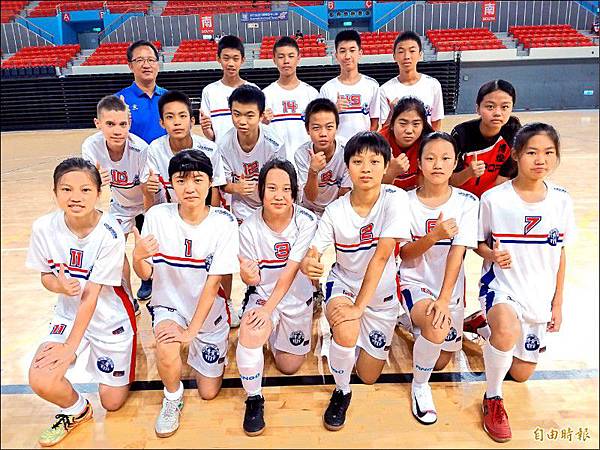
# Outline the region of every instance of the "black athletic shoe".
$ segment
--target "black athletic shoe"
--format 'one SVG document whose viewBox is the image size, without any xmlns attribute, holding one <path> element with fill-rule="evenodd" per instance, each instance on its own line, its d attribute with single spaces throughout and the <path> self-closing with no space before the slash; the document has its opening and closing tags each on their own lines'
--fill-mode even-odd
<svg viewBox="0 0 600 450">
<path fill-rule="evenodd" d="M 344 427 L 346 413 L 349 406 L 352 395 L 352 392 L 344 395 L 341 390 L 335 389 L 330 400 L 330 402 L 324 414 L 324 424 L 325 428 L 331 431 L 336 431 Z"/>
<path fill-rule="evenodd" d="M 148 279 L 150 280 L 142 280 L 141 285 L 138 291 L 137 290 L 137 295 L 138 301 L 145 301 L 150 299 L 152 294 L 152 279 Z"/>
<path fill-rule="evenodd" d="M 251 436 L 256 436 L 262 434 L 265 428 L 264 415 L 264 398 L 260 395 L 255 395 L 247 398 L 246 402 L 246 407 L 243 425 L 243 428 L 246 435 Z"/>
</svg>

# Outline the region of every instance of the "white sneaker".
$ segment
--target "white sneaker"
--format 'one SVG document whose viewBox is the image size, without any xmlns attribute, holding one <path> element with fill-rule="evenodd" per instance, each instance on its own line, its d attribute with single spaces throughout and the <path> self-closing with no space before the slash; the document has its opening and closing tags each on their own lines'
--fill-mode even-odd
<svg viewBox="0 0 600 450">
<path fill-rule="evenodd" d="M 417 385 L 413 382 L 411 387 L 412 409 L 413 416 L 421 423 L 425 425 L 431 425 L 437 421 L 437 413 L 433 402 L 431 389 L 429 384 Z"/>
<path fill-rule="evenodd" d="M 180 399 L 171 401 L 164 398 L 161 410 L 155 423 L 155 432 L 158 437 L 168 437 L 174 434 L 177 430 L 179 426 L 179 418 L 184 405 L 182 396 Z"/>
<path fill-rule="evenodd" d="M 227 308 L 229 309 L 230 319 L 231 322 L 230 325 L 231 328 L 236 328 L 240 326 L 240 318 L 238 312 L 239 311 L 236 311 L 234 307 L 231 299 L 227 299 Z"/>
</svg>

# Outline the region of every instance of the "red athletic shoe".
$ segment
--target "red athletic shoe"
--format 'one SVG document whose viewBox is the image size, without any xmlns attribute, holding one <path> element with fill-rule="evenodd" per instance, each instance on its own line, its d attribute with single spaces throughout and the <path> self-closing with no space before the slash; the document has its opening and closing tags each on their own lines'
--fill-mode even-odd
<svg viewBox="0 0 600 450">
<path fill-rule="evenodd" d="M 492 439 L 498 442 L 506 442 L 510 440 L 512 436 L 507 414 L 504 408 L 502 398 L 498 396 L 487 399 L 485 395 L 484 395 L 482 407 L 483 411 L 483 428 Z"/>
<path fill-rule="evenodd" d="M 464 319 L 463 328 L 463 332 L 473 333 L 477 334 L 477 329 L 485 326 L 487 323 L 485 315 L 482 310 L 480 310 L 470 315 Z"/>
</svg>

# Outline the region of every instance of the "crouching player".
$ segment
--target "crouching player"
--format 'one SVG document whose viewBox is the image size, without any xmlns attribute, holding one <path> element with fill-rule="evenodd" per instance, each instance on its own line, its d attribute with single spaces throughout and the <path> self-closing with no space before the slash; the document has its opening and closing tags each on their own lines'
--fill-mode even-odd
<svg viewBox="0 0 600 450">
<path fill-rule="evenodd" d="M 219 289 L 222 276 L 238 271 L 238 225 L 234 217 L 222 208 L 206 206 L 205 202 L 211 188 L 212 166 L 207 156 L 199 150 L 183 150 L 170 159 L 168 174 L 179 203 L 165 203 L 154 206 L 147 211 L 141 235 L 135 228 L 136 243 L 133 254 L 133 268 L 141 279 L 154 279 L 154 293 L 149 305 L 156 340 L 157 368 L 164 386 L 164 398 L 161 410 L 155 424 L 156 436 L 166 437 L 175 433 L 179 426 L 179 418 L 183 405 L 183 386 L 181 379 L 182 362 L 180 353 L 182 345 L 189 343 L 188 363 L 194 370 L 199 394 L 204 399 L 213 399 L 220 390 L 226 358 L 229 327 L 224 297 Z"/>
<path fill-rule="evenodd" d="M 136 323 L 132 304 L 123 287 L 122 275 L 125 251 L 125 238 L 115 218 L 96 209 L 102 183 L 100 173 L 90 162 L 80 158 L 69 158 L 60 163 L 54 170 L 54 192 L 59 209 L 40 218 L 34 223 L 26 263 L 28 267 L 41 271 L 41 283 L 47 290 L 59 294 L 54 317 L 51 322 L 49 335 L 39 347 L 29 368 L 29 384 L 36 394 L 61 408 L 55 422 L 40 435 L 39 444 L 44 447 L 55 445 L 77 426 L 91 419 L 93 415 L 92 406 L 73 386 L 65 376 L 67 370 L 86 349 L 90 349 L 86 367 L 99 385 L 99 396 L 102 406 L 110 411 L 118 410 L 128 397 L 129 387 L 135 376 Z"/>
<path fill-rule="evenodd" d="M 336 259 L 328 278 L 325 295 L 327 319 L 332 329 L 333 337 L 329 351 L 328 361 L 336 386 L 324 416 L 324 426 L 333 432 L 344 427 L 346 412 L 351 400 L 350 376 L 355 363 L 358 376 L 367 384 L 373 384 L 381 373 L 389 351 L 400 305 L 397 297 L 396 266 L 394 251 L 397 243 L 410 239 L 410 230 L 407 193 L 394 186 L 382 185 L 382 180 L 391 157 L 390 145 L 376 132 L 365 131 L 357 134 L 348 141 L 344 150 L 344 158 L 353 185 L 352 190 L 326 207 L 309 251 L 302 262 L 301 269 L 310 279 L 318 279 L 323 273 L 324 266 L 319 261 L 320 256 L 329 245 L 335 244 Z"/>
<path fill-rule="evenodd" d="M 448 133 L 436 132 L 426 136 L 421 143 L 418 156 L 418 167 L 422 175 L 422 186 L 409 191 L 412 242 L 404 244 L 400 251 L 401 262 L 399 272 L 403 305 L 410 316 L 416 337 L 413 349 L 412 414 L 421 423 L 427 425 L 437 422 L 437 414 L 428 382 L 432 371 L 441 369 L 447 365 L 453 353 L 462 348 L 462 326 L 464 314 L 464 298 L 465 280 L 463 262 L 466 248 L 476 248 L 479 202 L 474 194 L 449 186 L 449 180 L 457 163 L 457 144 Z"/>
<path fill-rule="evenodd" d="M 288 375 L 297 372 L 311 348 L 312 316 L 312 286 L 310 280 L 299 271 L 299 266 L 316 231 L 317 219 L 315 215 L 303 207 L 294 204 L 298 194 L 298 185 L 295 170 L 291 162 L 273 158 L 265 164 L 259 173 L 258 190 L 263 206 L 246 219 L 240 227 L 240 275 L 245 284 L 255 287 L 249 293 L 242 318 L 236 355 L 243 386 L 248 396 L 243 426 L 245 433 L 251 436 L 261 434 L 264 430 L 264 399 L 261 394 L 261 387 L 264 364 L 263 345 L 268 341 L 277 367 L 281 372 Z"/>
</svg>

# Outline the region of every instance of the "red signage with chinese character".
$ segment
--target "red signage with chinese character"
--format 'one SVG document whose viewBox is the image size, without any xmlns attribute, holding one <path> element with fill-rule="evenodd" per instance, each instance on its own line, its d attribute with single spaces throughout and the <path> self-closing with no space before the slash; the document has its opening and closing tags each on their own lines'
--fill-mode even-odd
<svg viewBox="0 0 600 450">
<path fill-rule="evenodd" d="M 64 12 L 66 13 L 63 13 L 63 21 L 68 22 L 70 22 L 70 14 L 68 12 Z"/>
<path fill-rule="evenodd" d="M 366 9 L 368 9 L 372 8 L 373 4 L 372 0 L 366 0 L 364 3 Z"/>
<path fill-rule="evenodd" d="M 327 4 L 328 9 L 330 10 L 334 10 L 335 8 L 335 1 L 328 1 Z"/>
<path fill-rule="evenodd" d="M 496 2 L 494 1 L 486 1 L 482 2 L 482 21 L 485 22 L 492 22 L 496 20 Z"/>
<path fill-rule="evenodd" d="M 214 29 L 213 16 L 211 15 L 201 15 L 200 18 L 200 26 L 201 34 L 204 35 L 213 35 L 214 33 Z"/>
</svg>

